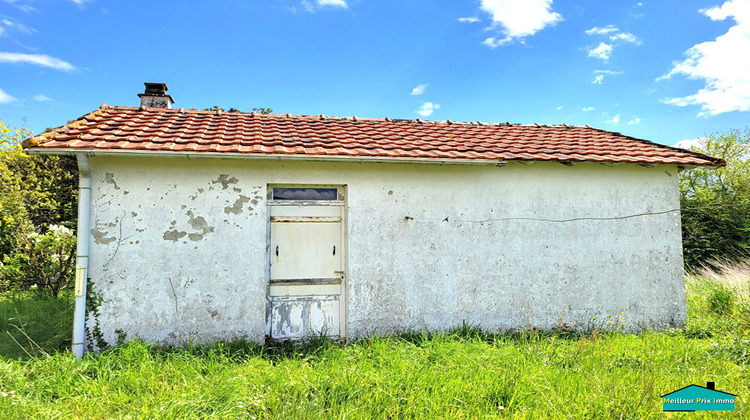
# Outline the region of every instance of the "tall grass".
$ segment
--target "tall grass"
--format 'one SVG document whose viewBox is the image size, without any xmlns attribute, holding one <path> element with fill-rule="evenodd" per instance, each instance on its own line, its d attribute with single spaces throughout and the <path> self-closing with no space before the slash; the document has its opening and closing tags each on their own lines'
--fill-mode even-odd
<svg viewBox="0 0 750 420">
<path fill-rule="evenodd" d="M 750 260 L 739 263 L 730 263 L 723 261 L 715 261 L 686 276 L 688 312 L 688 323 L 685 329 L 689 332 L 699 332 L 705 330 L 705 334 L 726 334 L 742 336 L 747 336 L 750 329 Z"/>
<path fill-rule="evenodd" d="M 23 359 L 64 350 L 70 347 L 72 341 L 73 299 L 71 292 L 62 292 L 58 298 L 53 297 L 45 292 L 27 291 L 23 292 L 8 292 L 0 294 L 0 360 L 4 357 L 14 359 Z"/>
<path fill-rule="evenodd" d="M 661 416 L 661 395 L 689 385 L 714 381 L 719 390 L 739 395 L 734 416 L 748 417 L 747 398 L 750 393 L 750 337 L 745 309 L 750 300 L 742 288 L 750 285 L 750 270 L 739 273 L 731 285 L 718 268 L 688 277 L 689 322 L 686 328 L 657 333 L 645 332 L 636 336 L 599 330 L 582 335 L 563 332 L 522 331 L 504 334 L 490 334 L 468 325 L 446 332 L 412 332 L 395 336 L 362 338 L 343 344 L 317 337 L 298 346 L 287 343 L 261 345 L 243 341 L 182 348 L 157 347 L 137 341 L 76 361 L 70 353 L 33 354 L 27 361 L 5 359 L 0 366 L 0 418 L 331 418 L 641 418 Z M 733 297 L 727 300 L 725 290 L 730 290 Z M 711 303 L 717 296 L 722 304 Z"/>
</svg>

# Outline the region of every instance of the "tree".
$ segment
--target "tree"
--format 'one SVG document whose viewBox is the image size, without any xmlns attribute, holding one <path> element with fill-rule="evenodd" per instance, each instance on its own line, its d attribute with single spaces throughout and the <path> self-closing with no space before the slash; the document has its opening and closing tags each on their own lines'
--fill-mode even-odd
<svg viewBox="0 0 750 420">
<path fill-rule="evenodd" d="M 74 158 L 58 156 L 30 156 L 24 153 L 21 147 L 21 140 L 31 136 L 31 132 L 25 129 L 13 130 L 0 121 L 0 289 L 25 289 L 38 285 L 56 295 L 69 284 L 72 275 L 75 252 L 75 237 L 71 229 L 75 228 L 77 215 L 77 165 Z"/>
<path fill-rule="evenodd" d="M 77 163 L 75 158 L 67 156 L 31 156 L 23 152 L 20 144 L 24 138 L 30 137 L 32 133 L 24 128 L 13 130 L 0 121 L 0 198 L 9 195 L 20 194 L 31 222 L 35 225 L 44 229 L 49 225 L 63 225 L 74 229 L 77 216 L 77 200 L 78 184 Z"/>
<path fill-rule="evenodd" d="M 734 130 L 724 133 L 715 133 L 705 138 L 701 145 L 692 150 L 724 159 L 727 163 L 725 167 L 716 169 L 703 167 L 682 171 L 680 180 L 684 255 L 686 266 L 690 268 L 705 264 L 715 259 L 741 259 L 750 256 L 750 206 L 746 205 L 750 200 L 750 129 L 745 131 Z"/>
</svg>

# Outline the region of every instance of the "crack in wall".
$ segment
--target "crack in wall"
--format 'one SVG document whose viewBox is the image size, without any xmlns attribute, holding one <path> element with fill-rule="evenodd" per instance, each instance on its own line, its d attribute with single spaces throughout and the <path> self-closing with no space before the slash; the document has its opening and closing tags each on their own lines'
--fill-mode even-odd
<svg viewBox="0 0 750 420">
<path fill-rule="evenodd" d="M 167 278 L 170 285 L 172 292 L 174 300 L 175 314 L 176 317 L 179 318 L 178 301 L 178 297 L 173 283 L 171 278 Z"/>
</svg>

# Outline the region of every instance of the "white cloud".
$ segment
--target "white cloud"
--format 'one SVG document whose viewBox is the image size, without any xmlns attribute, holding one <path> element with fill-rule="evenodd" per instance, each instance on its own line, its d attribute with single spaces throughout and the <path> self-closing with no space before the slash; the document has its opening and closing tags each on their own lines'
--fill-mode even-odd
<svg viewBox="0 0 750 420">
<path fill-rule="evenodd" d="M 639 7 L 643 6 L 643 3 L 642 2 L 639 2 L 635 5 Z"/>
<path fill-rule="evenodd" d="M 480 19 L 476 17 L 462 17 L 457 19 L 459 22 L 470 23 L 474 23 L 479 21 Z"/>
<path fill-rule="evenodd" d="M 601 42 L 598 46 L 594 48 L 588 48 L 588 56 L 591 57 L 600 59 L 607 62 L 611 56 L 613 47 L 609 44 L 603 43 L 605 42 Z"/>
<path fill-rule="evenodd" d="M 611 119 L 606 121 L 606 123 L 617 125 L 620 121 L 620 114 L 616 114 L 616 115 L 611 118 Z"/>
<path fill-rule="evenodd" d="M 317 4 L 322 7 L 327 6 L 346 8 L 348 8 L 348 3 L 344 0 L 317 0 Z"/>
<path fill-rule="evenodd" d="M 347 0 L 314 0 L 315 5 L 309 0 L 303 0 L 300 2 L 302 10 L 312 13 L 321 8 L 326 7 L 333 7 L 346 9 L 348 6 Z M 295 13 L 299 10 L 295 7 L 287 8 L 294 13 Z"/>
<path fill-rule="evenodd" d="M 702 148 L 705 147 L 707 139 L 704 137 L 698 137 L 694 139 L 686 139 L 678 142 L 672 146 L 675 147 L 684 149 L 690 150 L 694 147 Z"/>
<path fill-rule="evenodd" d="M 9 103 L 17 100 L 16 99 L 16 98 L 6 93 L 4 90 L 0 89 L 0 104 L 3 103 Z"/>
<path fill-rule="evenodd" d="M 614 47 L 627 43 L 638 45 L 642 42 L 635 36 L 631 33 L 621 31 L 620 29 L 613 25 L 608 25 L 604 27 L 594 27 L 584 32 L 588 35 L 597 36 L 603 36 L 607 38 L 610 43 L 601 42 L 597 47 L 585 47 L 589 57 L 597 58 L 607 62 L 612 55 Z"/>
<path fill-rule="evenodd" d="M 58 70 L 67 71 L 75 70 L 75 68 L 72 64 L 57 58 L 41 54 L 30 54 L 18 53 L 0 52 L 0 62 L 17 63 L 25 63 L 38 65 Z"/>
<path fill-rule="evenodd" d="M 610 41 L 622 41 L 628 43 L 632 43 L 638 45 L 642 42 L 636 37 L 636 36 L 631 33 L 626 33 L 622 32 L 624 33 L 620 33 L 613 35 L 609 36 Z"/>
<path fill-rule="evenodd" d="M 440 105 L 439 104 L 435 104 L 431 102 L 424 102 L 416 112 L 420 115 L 424 117 L 426 117 L 430 115 L 436 110 L 440 109 Z"/>
<path fill-rule="evenodd" d="M 36 11 L 37 9 L 29 5 L 21 4 L 17 4 L 17 0 L 0 0 L 0 1 L 11 4 L 15 5 L 16 8 L 22 11 L 27 13 L 32 11 Z"/>
<path fill-rule="evenodd" d="M 488 38 L 482 43 L 493 48 L 518 40 L 522 42 L 525 37 L 533 35 L 546 27 L 554 25 L 563 20 L 562 16 L 551 9 L 552 0 L 480 0 L 480 9 L 490 15 L 492 20 L 492 29 L 500 25 L 504 38 L 500 39 L 493 37 Z"/>
<path fill-rule="evenodd" d="M 596 107 L 588 106 L 580 109 L 584 112 L 587 112 L 594 111 Z"/>
<path fill-rule="evenodd" d="M 725 34 L 718 36 L 715 40 L 696 44 L 685 52 L 687 58 L 682 61 L 674 63 L 670 72 L 656 80 L 667 79 L 680 73 L 690 79 L 704 79 L 705 86 L 692 95 L 665 99 L 663 103 L 679 106 L 697 105 L 702 106 L 698 116 L 713 115 L 734 111 L 750 111 L 750 63 L 745 52 L 750 51 L 750 0 L 728 0 L 720 6 L 700 10 L 701 13 L 715 21 L 723 21 L 730 17 L 736 22 Z"/>
<path fill-rule="evenodd" d="M 314 6 L 307 0 L 302 0 L 301 4 L 304 9 L 308 12 L 313 12 L 314 10 Z M 291 8 L 295 11 L 296 11 L 296 8 Z"/>
<path fill-rule="evenodd" d="M 506 38 L 498 40 L 496 37 L 490 37 L 481 42 L 483 43 L 482 44 L 487 46 L 491 48 L 495 48 L 499 46 L 505 45 L 513 41 L 512 40 L 511 38 Z"/>
<path fill-rule="evenodd" d="M 594 27 L 584 32 L 588 35 L 607 35 L 611 33 L 618 32 L 620 32 L 618 28 L 612 25 L 609 25 L 605 27 Z"/>
<path fill-rule="evenodd" d="M 596 75 L 592 81 L 592 83 L 597 84 L 602 84 L 605 75 L 620 75 L 625 73 L 621 71 L 605 70 L 595 70 L 592 72 Z"/>
<path fill-rule="evenodd" d="M 636 117 L 632 119 L 626 124 L 631 125 L 635 125 L 640 123 L 641 121 L 642 120 L 638 117 Z"/>
<path fill-rule="evenodd" d="M 18 32 L 26 34 L 31 34 L 38 31 L 33 28 L 28 27 L 21 23 L 17 21 L 13 21 L 6 18 L 0 19 L 0 35 L 1 35 L 8 30 L 12 30 Z"/>
<path fill-rule="evenodd" d="M 630 43 L 640 44 L 640 40 L 636 36 L 631 33 L 623 32 L 618 28 L 613 25 L 608 25 L 604 27 L 594 27 L 584 32 L 588 35 L 595 35 L 604 36 L 608 37 L 610 41 L 620 41 Z"/>
<path fill-rule="evenodd" d="M 33 100 L 40 102 L 45 102 L 52 101 L 52 99 L 43 94 L 38 94 L 33 97 Z"/>
<path fill-rule="evenodd" d="M 425 91 L 428 85 L 429 84 L 420 84 L 414 88 L 410 94 L 411 95 L 417 96 L 422 95 Z"/>
<path fill-rule="evenodd" d="M 563 110 L 563 106 L 560 106 L 556 107 L 556 110 L 558 111 Z"/>
</svg>

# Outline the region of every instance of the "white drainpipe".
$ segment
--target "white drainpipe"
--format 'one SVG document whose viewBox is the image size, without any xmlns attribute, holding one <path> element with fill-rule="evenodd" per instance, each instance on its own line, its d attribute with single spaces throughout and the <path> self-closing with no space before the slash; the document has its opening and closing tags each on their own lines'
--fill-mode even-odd
<svg viewBox="0 0 750 420">
<path fill-rule="evenodd" d="M 79 198 L 78 205 L 76 279 L 75 305 L 72 344 L 72 349 L 76 358 L 81 358 L 84 351 L 86 307 L 86 293 L 88 269 L 90 217 L 91 181 L 88 156 L 84 154 L 76 154 L 79 171 Z"/>
</svg>

